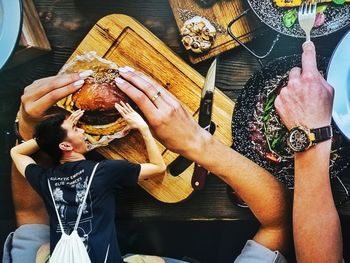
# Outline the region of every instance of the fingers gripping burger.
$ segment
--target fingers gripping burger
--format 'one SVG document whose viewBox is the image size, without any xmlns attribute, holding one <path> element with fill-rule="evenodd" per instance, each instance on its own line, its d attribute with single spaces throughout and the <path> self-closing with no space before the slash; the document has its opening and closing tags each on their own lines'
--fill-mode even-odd
<svg viewBox="0 0 350 263">
<path fill-rule="evenodd" d="M 79 122 L 79 126 L 84 130 L 86 134 L 91 135 L 95 138 L 99 138 L 106 135 L 114 135 L 119 133 L 118 137 L 122 137 L 121 134 L 127 125 L 115 107 L 115 103 L 125 102 L 130 104 L 130 100 L 116 85 L 114 80 L 119 74 L 117 67 L 114 63 L 98 57 L 94 52 L 89 52 L 76 58 L 64 67 L 61 72 L 67 73 L 80 72 L 88 69 L 92 69 L 92 74 L 86 79 L 84 84 L 79 90 L 58 102 L 58 106 L 62 107 L 71 112 L 80 109 L 85 111 Z"/>
<path fill-rule="evenodd" d="M 85 81 L 85 83 L 78 91 L 73 94 L 72 98 L 73 110 L 77 110 L 80 109 L 85 111 L 84 114 L 80 120 L 81 121 L 80 125 L 85 131 L 87 133 L 95 135 L 107 135 L 112 134 L 121 130 L 125 127 L 125 124 L 119 113 L 116 109 L 114 105 L 121 102 L 121 101 L 130 103 L 128 98 L 116 85 L 114 81 L 119 75 L 117 70 L 113 69 L 104 69 L 99 71 L 94 71 Z"/>
</svg>

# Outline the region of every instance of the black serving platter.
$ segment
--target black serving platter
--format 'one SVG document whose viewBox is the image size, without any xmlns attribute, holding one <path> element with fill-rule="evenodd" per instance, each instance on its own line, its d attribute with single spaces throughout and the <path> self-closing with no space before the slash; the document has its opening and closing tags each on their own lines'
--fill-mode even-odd
<svg viewBox="0 0 350 263">
<path fill-rule="evenodd" d="M 290 188 L 293 188 L 294 184 L 294 169 L 293 158 L 280 163 L 273 162 L 264 157 L 257 151 L 252 142 L 251 137 L 251 133 L 249 125 L 253 120 L 254 116 L 253 117 L 254 110 L 259 99 L 259 95 L 265 88 L 265 82 L 279 75 L 284 75 L 291 69 L 296 66 L 301 66 L 301 55 L 293 55 L 291 56 L 281 57 L 269 63 L 260 71 L 256 73 L 249 79 L 237 100 L 232 121 L 232 127 L 233 143 L 232 148 L 245 156 L 269 171 L 280 181 Z M 342 172 L 346 170 L 350 163 L 350 142 L 333 126 L 333 130 L 337 137 L 341 139 L 341 144 L 345 150 L 339 151 L 340 156 L 331 168 L 331 178 L 335 178 L 344 175 Z M 326 72 L 328 60 L 322 57 L 318 57 L 318 67 L 321 71 Z M 287 166 L 292 168 L 283 170 Z"/>
<path fill-rule="evenodd" d="M 274 30 L 278 32 L 288 36 L 301 38 L 306 36 L 304 32 L 299 25 L 297 21 L 292 27 L 288 28 L 283 25 L 282 19 L 283 15 L 290 8 L 280 8 L 275 5 L 273 0 L 247 0 L 251 8 L 255 13 L 258 18 L 264 23 Z M 326 20 L 324 24 L 318 28 L 314 28 L 311 32 L 311 37 L 318 37 L 327 35 L 335 32 L 345 27 L 349 26 L 350 22 L 350 3 L 346 3 L 342 5 L 337 5 L 333 3 L 327 3 L 328 7 L 325 13 L 326 15 Z"/>
</svg>

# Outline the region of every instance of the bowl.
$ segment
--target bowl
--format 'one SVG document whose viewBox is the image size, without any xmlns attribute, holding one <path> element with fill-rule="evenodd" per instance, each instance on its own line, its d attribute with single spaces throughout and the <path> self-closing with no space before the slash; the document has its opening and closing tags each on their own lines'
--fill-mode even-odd
<svg viewBox="0 0 350 263">
<path fill-rule="evenodd" d="M 22 4 L 20 0 L 0 0 L 0 70 L 3 69 L 6 63 L 14 51 L 21 31 L 22 19 Z"/>
<path fill-rule="evenodd" d="M 348 31 L 339 43 L 334 52 L 332 56 L 328 67 L 327 80 L 333 87 L 335 90 L 333 110 L 332 114 L 334 121 L 340 130 L 346 138 L 350 140 L 350 31 Z"/>
</svg>

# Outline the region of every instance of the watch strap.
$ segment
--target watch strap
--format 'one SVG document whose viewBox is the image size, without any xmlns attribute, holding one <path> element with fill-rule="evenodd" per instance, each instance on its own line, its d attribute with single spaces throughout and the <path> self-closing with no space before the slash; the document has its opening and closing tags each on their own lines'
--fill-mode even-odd
<svg viewBox="0 0 350 263">
<path fill-rule="evenodd" d="M 20 135 L 19 130 L 19 121 L 17 117 L 14 122 L 14 126 L 13 127 L 16 138 L 17 139 L 17 143 L 23 143 L 24 141 L 23 137 Z"/>
<path fill-rule="evenodd" d="M 313 142 L 313 143 L 317 143 L 325 141 L 331 139 L 333 136 L 333 131 L 331 125 L 329 125 L 327 126 L 314 129 L 311 129 L 310 132 L 311 132 L 315 135 L 315 139 Z"/>
</svg>

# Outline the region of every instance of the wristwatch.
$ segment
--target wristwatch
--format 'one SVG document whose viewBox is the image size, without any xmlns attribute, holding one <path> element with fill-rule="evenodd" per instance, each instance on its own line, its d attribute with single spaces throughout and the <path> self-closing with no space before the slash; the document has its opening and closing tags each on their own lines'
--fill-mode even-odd
<svg viewBox="0 0 350 263">
<path fill-rule="evenodd" d="M 23 143 L 25 141 L 22 137 L 19 132 L 19 121 L 17 117 L 14 122 L 14 131 L 16 138 L 18 144 Z"/>
<path fill-rule="evenodd" d="M 309 129 L 303 126 L 297 126 L 291 129 L 288 135 L 287 142 L 288 146 L 295 152 L 301 152 L 305 151 L 315 144 L 331 139 L 333 137 L 333 133 L 331 125 L 323 127 L 314 129 Z"/>
</svg>

